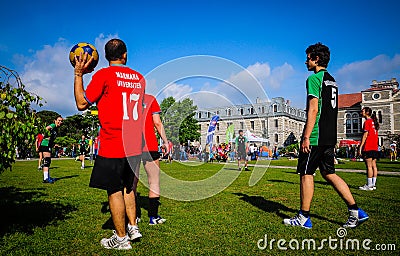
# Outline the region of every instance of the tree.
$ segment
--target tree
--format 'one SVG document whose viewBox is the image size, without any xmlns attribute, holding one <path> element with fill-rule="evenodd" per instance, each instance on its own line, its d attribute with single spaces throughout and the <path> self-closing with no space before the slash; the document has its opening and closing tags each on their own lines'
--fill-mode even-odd
<svg viewBox="0 0 400 256">
<path fill-rule="evenodd" d="M 160 105 L 161 111 L 162 111 L 161 116 L 168 139 L 175 143 L 184 143 L 190 140 L 192 141 L 200 139 L 200 129 L 199 125 L 197 121 L 194 117 L 197 106 L 194 106 L 192 100 L 188 98 L 178 102 L 172 97 L 168 97 L 163 100 Z"/>
<path fill-rule="evenodd" d="M 16 148 L 20 148 L 24 145 L 31 145 L 34 143 L 35 137 L 38 131 L 39 119 L 30 105 L 35 104 L 42 107 L 42 98 L 27 91 L 18 74 L 14 71 L 3 66 L 0 66 L 0 150 L 0 172 L 3 172 L 5 169 L 10 168 L 16 157 Z"/>
</svg>

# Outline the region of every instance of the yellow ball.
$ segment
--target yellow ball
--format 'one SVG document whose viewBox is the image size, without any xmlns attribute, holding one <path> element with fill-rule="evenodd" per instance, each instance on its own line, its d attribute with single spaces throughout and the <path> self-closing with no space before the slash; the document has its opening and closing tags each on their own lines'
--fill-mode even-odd
<svg viewBox="0 0 400 256">
<path fill-rule="evenodd" d="M 92 44 L 82 42 L 73 46 L 70 51 L 69 55 L 69 59 L 72 66 L 75 67 L 75 56 L 79 57 L 81 53 L 84 55 L 84 53 L 88 53 L 88 59 L 92 56 L 93 56 L 93 60 L 90 65 L 89 68 L 90 69 L 94 69 L 98 63 L 99 57 L 98 53 L 96 49 Z"/>
</svg>

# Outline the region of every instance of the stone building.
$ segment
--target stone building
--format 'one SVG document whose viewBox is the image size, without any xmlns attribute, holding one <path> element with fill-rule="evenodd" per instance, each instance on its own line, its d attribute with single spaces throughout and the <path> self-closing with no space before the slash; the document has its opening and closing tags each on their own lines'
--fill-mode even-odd
<svg viewBox="0 0 400 256">
<path fill-rule="evenodd" d="M 305 124 L 306 115 L 305 111 L 291 106 L 289 101 L 281 97 L 277 97 L 267 101 L 256 100 L 256 103 L 205 109 L 196 112 L 195 118 L 197 119 L 201 127 L 201 137 L 200 141 L 202 145 L 206 145 L 206 136 L 211 116 L 218 115 L 220 119 L 215 130 L 214 143 L 221 143 L 225 142 L 226 134 L 226 128 L 233 123 L 236 137 L 240 129 L 249 131 L 256 136 L 268 139 L 271 146 L 277 145 L 278 147 L 283 146 L 287 140 L 294 137 L 299 141 Z"/>
<path fill-rule="evenodd" d="M 370 107 L 376 114 L 380 125 L 379 134 L 379 144 L 388 147 L 390 143 L 387 139 L 387 133 L 398 134 L 400 133 L 400 96 L 399 83 L 395 77 L 390 80 L 384 81 L 379 81 L 373 80 L 370 88 L 357 93 L 339 95 L 338 132 L 338 139 L 348 139 L 361 140 L 362 136 L 362 127 L 364 120 L 360 114 L 362 107 Z"/>
</svg>

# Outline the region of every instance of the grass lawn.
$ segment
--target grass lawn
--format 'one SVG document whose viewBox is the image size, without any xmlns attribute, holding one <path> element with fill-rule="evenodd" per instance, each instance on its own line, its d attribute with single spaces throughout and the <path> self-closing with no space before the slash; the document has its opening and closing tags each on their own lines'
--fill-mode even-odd
<svg viewBox="0 0 400 256">
<path fill-rule="evenodd" d="M 365 164 L 363 161 L 352 161 L 348 159 L 340 159 L 338 164 L 334 166 L 338 169 L 345 169 L 364 170 L 366 169 Z M 390 159 L 379 159 L 381 160 L 377 161 L 377 165 L 378 171 L 394 171 L 399 172 L 400 170 L 400 163 L 399 161 L 395 162 L 391 162 Z M 282 157 L 277 160 L 267 160 L 259 161 L 259 163 L 263 163 L 266 164 L 270 162 L 271 167 L 272 166 L 293 166 L 293 167 L 297 166 L 297 159 L 290 160 L 286 157 Z M 251 161 L 250 163 L 255 163 L 255 161 Z"/>
<path fill-rule="evenodd" d="M 309 230 L 293 227 L 287 227 L 282 224 L 282 218 L 291 217 L 297 212 L 299 205 L 299 176 L 291 169 L 274 169 L 272 165 L 256 185 L 248 186 L 252 172 L 238 172 L 235 165 L 179 163 L 167 164 L 162 161 L 161 166 L 164 173 L 162 177 L 162 191 L 166 191 L 161 199 L 160 214 L 168 220 L 164 225 L 148 226 L 147 207 L 147 187 L 140 183 L 138 200 L 141 208 L 142 220 L 139 224 L 143 237 L 140 241 L 134 242 L 132 250 L 125 252 L 102 249 L 99 242 L 101 238 L 111 236 L 113 227 L 108 209 L 106 192 L 88 187 L 91 170 L 91 165 L 82 171 L 78 162 L 68 160 L 52 160 L 52 176 L 59 179 L 55 184 L 42 184 L 42 173 L 36 170 L 37 161 L 27 161 L 17 162 L 11 171 L 6 171 L 0 175 L 0 255 L 311 255 L 399 255 L 400 247 L 400 223 L 399 219 L 400 197 L 400 176 L 388 175 L 378 176 L 377 191 L 359 191 L 357 187 L 365 183 L 365 174 L 355 173 L 337 173 L 347 181 L 359 206 L 369 213 L 371 219 L 355 229 L 340 230 L 347 232 L 346 236 L 338 237 L 337 231 L 347 219 L 347 208 L 333 189 L 317 174 L 315 181 L 315 193 L 312 210 L 313 229 Z M 372 250 L 377 245 L 387 249 L 396 245 L 396 251 L 369 251 L 362 248 L 362 243 L 371 239 L 368 245 Z M 350 248 L 355 239 L 360 242 L 360 250 L 346 250 L 346 242 Z M 308 251 L 308 243 L 311 239 L 316 242 L 316 249 Z M 328 242 L 323 239 L 339 239 L 331 242 L 331 247 L 338 245 L 335 250 L 330 249 Z M 280 246 L 287 246 L 288 250 L 279 250 L 277 241 L 281 238 Z M 293 249 L 298 241 L 300 250 L 294 250 L 289 247 L 289 240 Z M 264 247 L 265 239 L 268 245 L 263 250 L 257 247 Z M 323 250 L 317 250 L 324 241 Z M 300 249 L 305 241 L 305 250 Z"/>
</svg>

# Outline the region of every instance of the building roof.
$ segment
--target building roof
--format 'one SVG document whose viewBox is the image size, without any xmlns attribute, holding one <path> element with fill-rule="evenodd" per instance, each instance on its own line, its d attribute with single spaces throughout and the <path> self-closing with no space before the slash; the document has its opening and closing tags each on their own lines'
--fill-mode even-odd
<svg viewBox="0 0 400 256">
<path fill-rule="evenodd" d="M 362 102 L 362 94 L 360 91 L 360 93 L 342 94 L 339 95 L 338 100 L 338 108 L 342 108 L 351 107 Z"/>
</svg>

